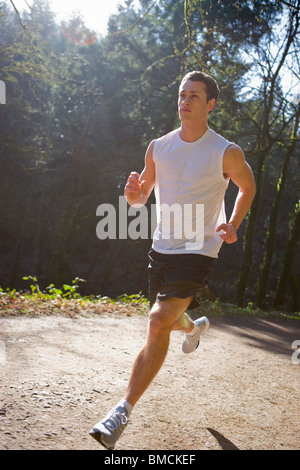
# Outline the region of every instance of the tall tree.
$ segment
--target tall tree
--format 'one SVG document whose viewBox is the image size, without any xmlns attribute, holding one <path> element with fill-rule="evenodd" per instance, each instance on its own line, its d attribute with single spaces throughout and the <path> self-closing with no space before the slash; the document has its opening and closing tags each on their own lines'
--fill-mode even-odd
<svg viewBox="0 0 300 470">
<path fill-rule="evenodd" d="M 296 204 L 294 212 L 291 218 L 291 227 L 288 239 L 287 240 L 283 254 L 280 272 L 273 305 L 278 309 L 283 307 L 288 284 L 290 283 L 294 296 L 294 303 L 291 307 L 293 311 L 299 311 L 299 291 L 298 284 L 294 280 L 293 266 L 291 262 L 294 259 L 296 248 L 300 238 L 300 199 Z"/>
<path fill-rule="evenodd" d="M 253 259 L 253 246 L 255 235 L 257 219 L 260 205 L 260 201 L 263 189 L 263 182 L 265 162 L 271 151 L 275 142 L 280 140 L 280 135 L 282 138 L 290 122 L 291 118 L 287 119 L 285 117 L 286 100 L 283 99 L 283 95 L 282 88 L 280 84 L 280 75 L 288 58 L 292 51 L 296 52 L 295 44 L 299 30 L 299 13 L 294 9 L 289 9 L 288 14 L 286 27 L 282 30 L 287 32 L 278 46 L 277 53 L 273 56 L 275 38 L 270 37 L 264 46 L 261 43 L 256 49 L 257 56 L 255 59 L 256 66 L 260 69 L 263 80 L 259 93 L 257 108 L 255 112 L 248 117 L 254 124 L 256 128 L 257 144 L 255 152 L 257 156 L 256 173 L 256 180 L 257 192 L 248 218 L 244 241 L 244 246 L 243 261 L 238 281 L 236 295 L 235 299 L 238 305 L 243 305 L 244 297 L 252 267 Z M 278 45 L 278 37 L 276 39 Z"/>
<path fill-rule="evenodd" d="M 268 290 L 268 284 L 272 263 L 277 227 L 279 213 L 281 201 L 285 190 L 286 189 L 289 165 L 291 158 L 295 151 L 297 140 L 297 134 L 299 125 L 300 111 L 300 105 L 299 103 L 295 115 L 295 120 L 289 144 L 286 149 L 282 168 L 277 187 L 277 191 L 275 197 L 271 212 L 270 217 L 265 246 L 265 250 L 263 262 L 261 267 L 261 271 L 258 283 L 257 297 L 256 302 L 259 307 L 263 307 Z"/>
</svg>

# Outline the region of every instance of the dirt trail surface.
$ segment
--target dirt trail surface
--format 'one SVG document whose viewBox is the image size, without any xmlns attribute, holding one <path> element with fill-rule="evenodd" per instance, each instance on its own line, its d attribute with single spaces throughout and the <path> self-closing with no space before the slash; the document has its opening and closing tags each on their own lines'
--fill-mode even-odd
<svg viewBox="0 0 300 470">
<path fill-rule="evenodd" d="M 202 338 L 200 347 L 192 355 L 184 355 L 181 350 L 182 332 L 172 332 L 170 349 L 164 365 L 152 384 L 133 411 L 128 426 L 116 446 L 115 450 L 166 450 L 271 449 L 300 449 L 299 404 L 300 364 L 292 362 L 292 342 L 300 339 L 299 322 L 295 320 L 229 319 L 211 318 L 211 327 Z M 1 374 L 0 397 L 0 449 L 65 450 L 105 450 L 87 434 L 91 428 L 123 397 L 133 360 L 143 344 L 147 326 L 147 316 L 136 315 L 128 316 L 111 313 L 100 315 L 92 315 L 69 318 L 65 316 L 17 317 L 0 318 Z"/>
</svg>

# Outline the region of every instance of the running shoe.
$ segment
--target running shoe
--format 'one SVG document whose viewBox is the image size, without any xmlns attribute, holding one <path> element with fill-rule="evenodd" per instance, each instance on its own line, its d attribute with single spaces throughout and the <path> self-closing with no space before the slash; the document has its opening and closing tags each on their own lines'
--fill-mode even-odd
<svg viewBox="0 0 300 470">
<path fill-rule="evenodd" d="M 96 440 L 107 449 L 113 450 L 115 445 L 121 434 L 124 430 L 128 422 L 127 411 L 125 407 L 119 406 L 119 407 L 112 409 L 104 419 L 93 427 L 89 433 Z"/>
<path fill-rule="evenodd" d="M 197 332 L 192 336 L 190 334 L 186 333 L 184 335 L 184 340 L 182 346 L 182 351 L 187 354 L 193 352 L 198 348 L 200 341 L 200 336 L 205 333 L 208 329 L 210 325 L 208 318 L 204 316 L 194 321 L 194 324 L 199 327 L 198 328 Z"/>
</svg>

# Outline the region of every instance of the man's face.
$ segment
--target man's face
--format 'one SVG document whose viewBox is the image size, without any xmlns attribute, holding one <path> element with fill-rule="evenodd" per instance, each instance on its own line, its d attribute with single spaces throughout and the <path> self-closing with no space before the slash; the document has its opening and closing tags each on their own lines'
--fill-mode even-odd
<svg viewBox="0 0 300 470">
<path fill-rule="evenodd" d="M 207 102 L 206 86 L 203 82 L 187 80 L 181 84 L 179 89 L 178 108 L 179 115 L 181 120 L 206 120 L 209 112 L 212 110 L 215 104 L 215 98 Z"/>
</svg>

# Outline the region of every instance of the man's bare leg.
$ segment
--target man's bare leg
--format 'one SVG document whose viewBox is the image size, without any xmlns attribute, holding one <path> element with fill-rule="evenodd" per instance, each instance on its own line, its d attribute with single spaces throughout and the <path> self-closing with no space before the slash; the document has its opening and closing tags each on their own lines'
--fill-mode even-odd
<svg viewBox="0 0 300 470">
<path fill-rule="evenodd" d="M 170 299 L 155 303 L 150 312 L 149 319 L 148 333 L 145 345 L 138 355 L 134 363 L 126 394 L 124 399 L 120 400 L 116 407 L 111 410 L 105 418 L 94 426 L 89 434 L 101 444 L 108 449 L 113 449 L 117 441 L 127 425 L 129 417 L 133 407 L 146 390 L 162 366 L 168 351 L 170 338 L 170 334 L 173 329 L 179 329 L 185 331 L 185 337 L 182 347 L 183 352 L 188 353 L 196 349 L 197 345 L 192 343 L 197 339 L 197 335 L 201 334 L 201 328 L 208 328 L 209 323 L 205 316 L 198 320 L 203 321 L 204 318 L 208 324 L 202 324 L 201 327 L 197 326 L 197 319 L 194 323 L 185 312 L 189 305 L 192 297 L 182 299 L 174 297 Z M 198 333 L 193 332 L 198 329 Z"/>
<path fill-rule="evenodd" d="M 108 449 L 113 449 L 117 441 L 127 425 L 129 417 L 133 407 L 146 390 L 160 369 L 165 359 L 169 345 L 170 334 L 173 329 L 182 329 L 187 333 L 194 324 L 185 312 L 192 298 L 190 297 L 186 299 L 173 298 L 163 301 L 155 303 L 150 312 L 149 319 L 148 333 L 145 345 L 138 355 L 134 363 L 125 398 L 118 403 L 101 422 L 97 423 L 90 431 L 91 436 Z M 185 351 L 183 347 L 183 352 L 191 352 Z"/>
<path fill-rule="evenodd" d="M 182 330 L 186 333 L 190 333 L 193 329 L 194 325 L 194 323 L 186 312 L 182 314 L 174 324 L 172 330 Z"/>
<path fill-rule="evenodd" d="M 125 398 L 133 407 L 146 390 L 160 369 L 165 359 L 169 345 L 170 333 L 178 320 L 183 314 L 189 305 L 192 297 L 183 299 L 179 298 L 171 298 L 154 304 L 150 312 L 149 321 L 148 333 L 145 345 L 138 355 L 134 363 Z"/>
</svg>

